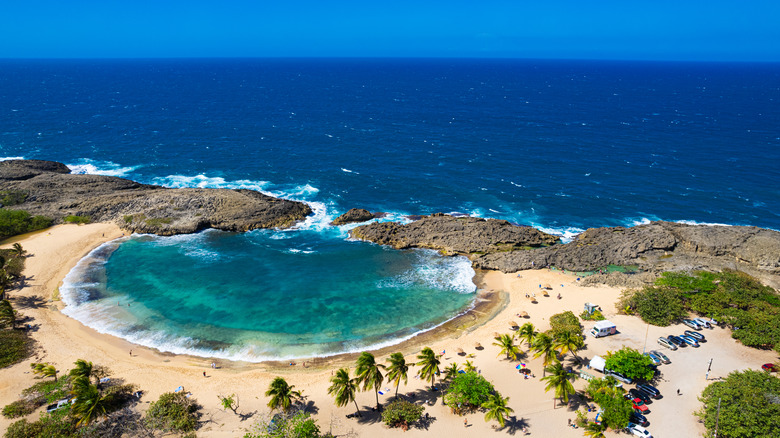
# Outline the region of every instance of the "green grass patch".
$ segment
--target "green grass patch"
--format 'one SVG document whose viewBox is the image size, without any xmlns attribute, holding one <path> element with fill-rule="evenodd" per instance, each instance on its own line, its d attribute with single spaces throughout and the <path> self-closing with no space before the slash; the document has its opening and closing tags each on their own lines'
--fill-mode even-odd
<svg viewBox="0 0 780 438">
<path fill-rule="evenodd" d="M 20 330 L 6 330 L 0 330 L 0 368 L 4 368 L 19 362 L 25 359 L 31 355 L 33 347 L 33 341 L 26 333 Z"/>
<path fill-rule="evenodd" d="M 22 395 L 27 396 L 43 396 L 48 404 L 66 397 L 70 391 L 70 377 L 66 374 L 65 374 L 56 381 L 51 379 L 41 380 L 30 387 L 22 391 Z"/>
<path fill-rule="evenodd" d="M 19 190 L 9 190 L 5 191 L 0 191 L 0 203 L 3 206 L 9 206 L 22 204 L 26 199 L 28 195 L 26 192 Z"/>
<path fill-rule="evenodd" d="M 150 226 L 156 227 L 160 227 L 164 224 L 169 224 L 173 221 L 172 220 L 171 218 L 153 218 L 145 220 L 145 223 Z"/>
<path fill-rule="evenodd" d="M 46 228 L 52 225 L 52 219 L 41 216 L 32 216 L 27 212 L 23 210 L 13 210 L 4 208 L 0 208 L 0 241 L 13 236 L 30 232 Z"/>
<path fill-rule="evenodd" d="M 15 401 L 3 407 L 2 414 L 4 417 L 12 419 L 28 415 L 34 412 L 39 407 L 43 405 L 43 399 L 25 399 Z"/>
<path fill-rule="evenodd" d="M 81 224 L 85 224 L 90 223 L 91 219 L 89 216 L 68 215 L 63 218 L 63 221 L 68 223 Z"/>
</svg>

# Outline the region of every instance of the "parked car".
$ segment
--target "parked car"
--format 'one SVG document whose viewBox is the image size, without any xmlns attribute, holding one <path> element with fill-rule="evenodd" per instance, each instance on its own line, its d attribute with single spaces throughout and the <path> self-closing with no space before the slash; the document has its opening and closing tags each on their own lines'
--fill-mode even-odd
<svg viewBox="0 0 780 438">
<path fill-rule="evenodd" d="M 648 430 L 641 426 L 635 423 L 629 422 L 626 430 L 633 435 L 645 438 L 652 438 L 652 436 Z"/>
<path fill-rule="evenodd" d="M 652 350 L 650 353 L 655 355 L 661 359 L 661 361 L 665 364 L 669 364 L 672 362 L 671 361 L 665 354 L 661 352 L 656 350 Z"/>
<path fill-rule="evenodd" d="M 644 415 L 645 413 L 649 412 L 649 409 L 640 398 L 633 398 L 628 394 L 625 395 L 625 398 L 632 402 L 632 405 L 636 412 L 637 411 L 638 411 Z"/>
<path fill-rule="evenodd" d="M 707 320 L 703 318 L 699 317 L 695 318 L 692 320 L 697 323 L 703 327 L 708 329 L 712 328 L 712 324 Z"/>
<path fill-rule="evenodd" d="M 663 346 L 670 349 L 671 350 L 677 350 L 678 347 L 673 343 L 668 340 L 667 338 L 663 337 L 659 337 L 657 343 L 658 341 L 659 345 Z"/>
<path fill-rule="evenodd" d="M 701 334 L 697 332 L 696 332 L 688 330 L 684 331 L 684 334 L 693 338 L 697 340 L 697 342 L 706 342 L 706 338 Z"/>
<path fill-rule="evenodd" d="M 633 383 L 632 379 L 625 376 L 618 372 L 613 371 L 605 368 L 604 373 L 609 376 L 613 376 L 616 379 L 624 383 L 629 384 Z"/>
<path fill-rule="evenodd" d="M 653 403 L 649 394 L 643 391 L 641 391 L 637 389 L 630 389 L 628 392 L 629 395 L 634 398 L 638 398 L 644 402 L 646 404 L 648 404 Z"/>
<path fill-rule="evenodd" d="M 661 360 L 656 357 L 655 357 L 648 352 L 644 352 L 643 355 L 650 358 L 651 359 L 654 366 L 657 366 L 661 364 Z"/>
<path fill-rule="evenodd" d="M 645 383 L 646 384 L 637 384 L 636 388 L 649 394 L 654 398 L 657 399 L 661 398 L 661 394 L 659 390 L 653 386 Z"/>
<path fill-rule="evenodd" d="M 685 325 L 693 329 L 697 330 L 701 330 L 702 326 L 696 322 L 690 319 L 683 319 L 682 322 Z"/>
<path fill-rule="evenodd" d="M 672 343 L 678 347 L 686 347 L 688 344 L 678 336 L 671 335 L 667 337 L 667 340 Z"/>
<path fill-rule="evenodd" d="M 632 412 L 629 418 L 629 421 L 633 423 L 638 424 L 642 426 L 646 426 L 650 424 L 649 423 L 647 419 L 644 415 L 641 414 L 636 412 Z"/>
<path fill-rule="evenodd" d="M 689 345 L 693 346 L 694 347 L 699 347 L 699 344 L 696 339 L 693 338 L 689 336 L 683 335 L 682 335 L 678 337 L 680 338 Z"/>
<path fill-rule="evenodd" d="M 780 372 L 780 366 L 771 363 L 767 363 L 762 365 L 762 370 L 769 372 Z"/>
</svg>

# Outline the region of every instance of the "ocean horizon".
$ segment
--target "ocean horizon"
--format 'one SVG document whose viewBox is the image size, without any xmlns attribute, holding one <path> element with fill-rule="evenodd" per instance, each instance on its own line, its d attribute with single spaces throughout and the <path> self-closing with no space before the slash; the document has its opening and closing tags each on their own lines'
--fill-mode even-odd
<svg viewBox="0 0 780 438">
<path fill-rule="evenodd" d="M 241 234 L 211 231 L 177 237 L 136 236 L 98 248 L 67 277 L 64 295 L 68 314 L 97 329 L 161 350 L 244 360 L 258 360 L 332 354 L 396 342 L 442 323 L 469 308 L 474 298 L 473 270 L 465 258 L 444 258 L 427 251 L 396 251 L 348 239 L 348 228 L 329 225 L 335 217 L 353 207 L 388 213 L 382 220 L 408 220 L 409 216 L 442 212 L 503 219 L 555 234 L 567 240 L 590 227 L 635 225 L 655 220 L 780 228 L 780 111 L 780 64 L 474 59 L 160 59 L 152 60 L 0 60 L 0 157 L 62 161 L 76 173 L 111 175 L 169 187 L 248 188 L 310 204 L 315 213 L 291 230 L 264 230 Z M 301 310 L 277 318 L 286 305 Z M 344 291 L 363 291 L 345 301 Z M 258 308 L 245 305 L 253 300 L 268 305 Z M 162 259 L 167 269 L 152 269 Z M 337 313 L 349 307 L 355 314 Z"/>
</svg>

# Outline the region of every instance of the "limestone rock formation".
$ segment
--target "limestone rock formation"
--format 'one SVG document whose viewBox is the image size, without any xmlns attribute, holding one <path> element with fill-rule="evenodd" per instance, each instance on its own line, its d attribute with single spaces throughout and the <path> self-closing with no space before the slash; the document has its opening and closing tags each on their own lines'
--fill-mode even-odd
<svg viewBox="0 0 780 438">
<path fill-rule="evenodd" d="M 558 242 L 558 237 L 544 233 L 531 227 L 516 226 L 504 220 L 475 218 L 476 217 L 455 217 L 438 213 L 404 225 L 393 222 L 373 223 L 357 227 L 350 233 L 353 237 L 391 246 L 398 249 L 413 247 L 435 249 L 447 254 L 469 254 L 496 253 L 554 244 Z"/>
<path fill-rule="evenodd" d="M 26 210 L 32 214 L 50 217 L 59 223 L 66 215 L 89 216 L 93 222 L 113 222 L 130 232 L 151 233 L 166 235 L 195 232 L 202 229 L 211 228 L 232 231 L 245 231 L 258 228 L 285 227 L 305 218 L 312 211 L 307 204 L 275 198 L 252 190 L 206 189 L 173 189 L 139 183 L 121 178 L 97 175 L 73 175 L 65 164 L 35 160 L 11 160 L 0 162 L 0 191 L 22 191 L 27 195 L 24 203 L 10 207 Z"/>
<path fill-rule="evenodd" d="M 350 223 L 360 222 L 364 222 L 372 219 L 377 216 L 367 210 L 363 209 L 352 208 L 345 213 L 341 215 L 332 222 L 332 225 L 342 225 Z"/>
</svg>

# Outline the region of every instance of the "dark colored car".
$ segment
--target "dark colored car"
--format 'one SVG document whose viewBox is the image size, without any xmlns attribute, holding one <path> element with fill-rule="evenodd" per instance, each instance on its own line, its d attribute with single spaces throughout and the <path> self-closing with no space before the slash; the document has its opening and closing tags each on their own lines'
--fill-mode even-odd
<svg viewBox="0 0 780 438">
<path fill-rule="evenodd" d="M 631 397 L 634 398 L 638 398 L 642 400 L 645 404 L 649 404 L 652 403 L 651 396 L 646 392 L 636 389 L 630 389 L 628 392 Z"/>
<path fill-rule="evenodd" d="M 652 398 L 659 399 L 662 397 L 660 392 L 658 389 L 651 385 L 647 384 L 639 384 L 635 387 L 639 390 L 649 394 L 650 394 Z"/>
<path fill-rule="evenodd" d="M 701 334 L 697 332 L 687 330 L 683 332 L 686 335 L 692 337 L 698 341 L 699 342 L 706 342 L 706 338 Z"/>
<path fill-rule="evenodd" d="M 670 342 L 679 347 L 686 347 L 687 343 L 677 336 L 671 335 L 666 338 L 670 341 Z"/>
<path fill-rule="evenodd" d="M 641 414 L 636 412 L 632 412 L 629 419 L 630 422 L 641 425 L 641 426 L 645 427 L 649 425 L 649 423 L 647 419 L 644 415 Z"/>
</svg>

